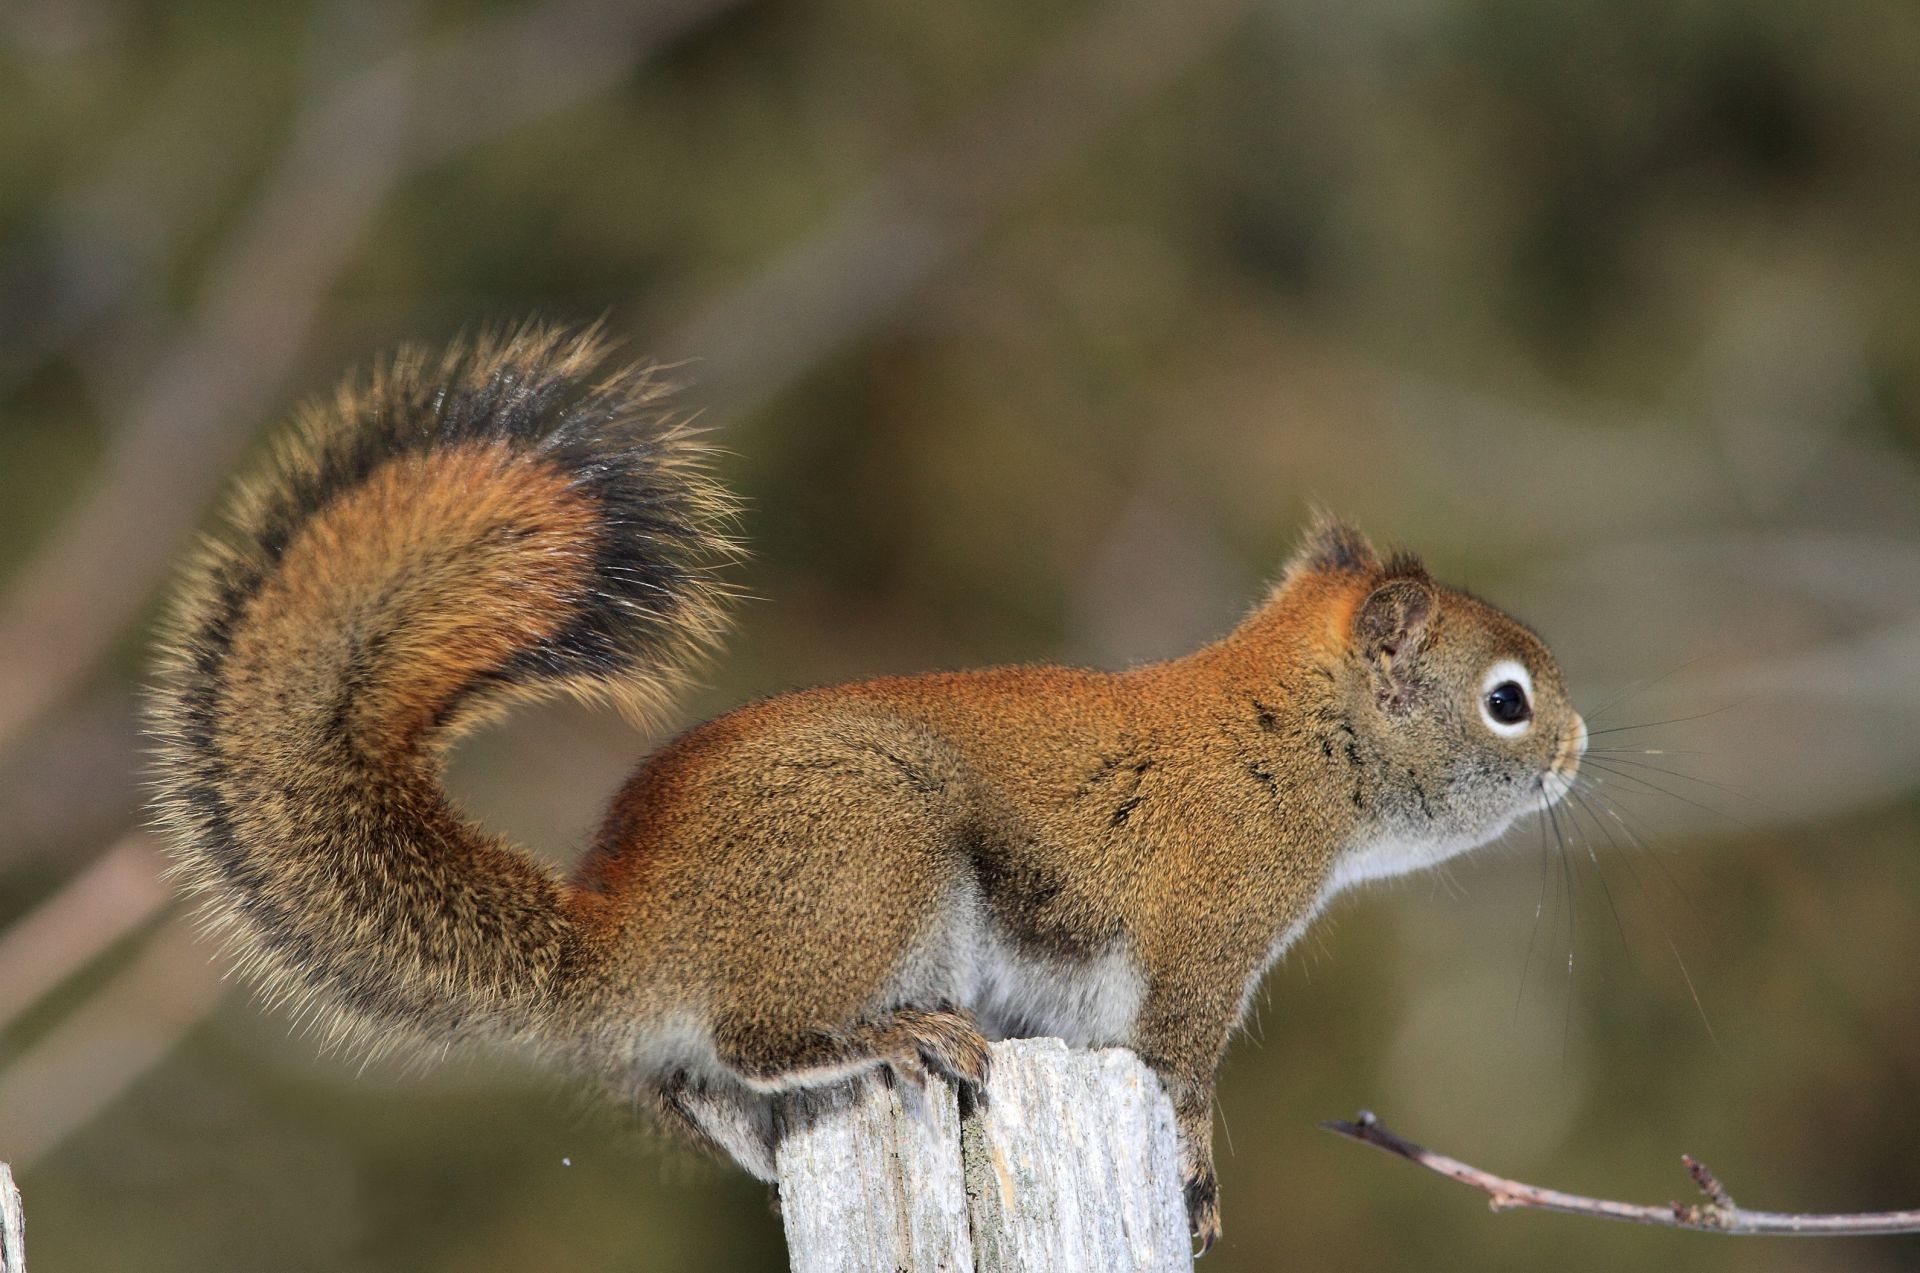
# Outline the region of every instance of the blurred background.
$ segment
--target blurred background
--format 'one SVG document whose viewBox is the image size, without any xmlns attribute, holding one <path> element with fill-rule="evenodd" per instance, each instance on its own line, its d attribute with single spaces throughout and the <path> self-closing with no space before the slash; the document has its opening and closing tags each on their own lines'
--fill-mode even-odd
<svg viewBox="0 0 1920 1273">
<path fill-rule="evenodd" d="M 1316 499 L 1526 618 L 1552 641 L 1597 731 L 1584 804 L 1440 876 L 1345 899 L 1274 975 L 1223 1076 L 1218 1134 L 1227 1235 L 1207 1269 L 1874 1269 L 1912 1266 L 1920 1239 L 1743 1243 L 1534 1215 L 1489 1217 L 1478 1196 L 1315 1130 L 1366 1105 L 1405 1134 L 1512 1176 L 1639 1201 L 1687 1195 L 1678 1154 L 1703 1157 L 1750 1207 L 1858 1210 L 1920 1205 L 1920 782 L 1920 10 L 1907 3 L 1155 0 L 944 5 L 864 0 L 359 0 L 328 4 L 16 0 L 0 7 L 0 1155 L 17 1167 L 38 1270 L 779 1269 L 784 1247 L 757 1185 L 654 1143 L 633 1119 L 499 1057 L 411 1067 L 327 1054 L 225 982 L 166 895 L 142 821 L 136 687 L 171 564 L 274 422 L 376 351 L 532 314 L 606 322 L 635 352 L 676 359 L 725 447 L 724 477 L 749 499 L 742 633 L 709 685 L 643 738 L 611 716 L 563 706 L 526 712 L 461 748 L 452 783 L 475 814 L 561 861 L 583 842 L 625 770 L 660 736 L 751 697 L 837 677 L 1046 658 L 1113 666 L 1179 653 L 1225 630 L 1260 592 Z"/>
</svg>

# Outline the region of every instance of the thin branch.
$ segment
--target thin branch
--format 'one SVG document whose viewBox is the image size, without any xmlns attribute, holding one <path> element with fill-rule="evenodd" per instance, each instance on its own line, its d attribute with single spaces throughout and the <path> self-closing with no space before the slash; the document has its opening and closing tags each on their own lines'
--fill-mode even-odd
<svg viewBox="0 0 1920 1273">
<path fill-rule="evenodd" d="M 1920 1210 L 1867 1213 L 1798 1213 L 1759 1211 L 1739 1207 L 1715 1175 L 1691 1156 L 1681 1155 L 1683 1163 L 1705 1200 L 1698 1203 L 1634 1204 L 1561 1192 L 1498 1176 L 1405 1140 L 1385 1127 L 1370 1111 L 1362 1111 L 1355 1121 L 1334 1120 L 1322 1124 L 1323 1129 L 1375 1147 L 1488 1194 L 1492 1211 L 1527 1209 L 1552 1211 L 1652 1226 L 1741 1235 L 1807 1236 L 1863 1236 L 1920 1232 Z"/>
</svg>

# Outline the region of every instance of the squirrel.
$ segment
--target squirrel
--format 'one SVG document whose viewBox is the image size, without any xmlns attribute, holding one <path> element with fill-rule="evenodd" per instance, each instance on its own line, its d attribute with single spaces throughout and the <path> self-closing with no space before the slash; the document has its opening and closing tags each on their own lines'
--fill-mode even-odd
<svg viewBox="0 0 1920 1273">
<path fill-rule="evenodd" d="M 1270 592 L 1230 634 L 1184 657 L 1114 672 L 1035 664 L 882 679 L 770 696 L 686 731 L 643 760 L 566 878 L 463 818 L 440 781 L 448 744 L 512 704 L 558 691 L 649 715 L 713 653 L 728 622 L 736 508 L 657 370 L 615 364 L 600 332 L 529 326 L 461 341 L 440 357 L 405 349 L 306 410 L 188 569 L 162 640 L 149 714 L 157 752 L 156 806 L 181 883 L 265 994 L 359 1040 L 509 1041 L 600 1079 L 690 1137 L 772 1182 L 780 1094 L 886 1071 L 979 1092 L 989 1079 L 988 1039 L 1037 1034 L 1133 1050 L 1159 1075 L 1174 1109 L 1191 1231 L 1203 1252 L 1221 1233 L 1211 1141 L 1215 1072 L 1263 974 L 1342 889 L 1434 865 L 1483 843 L 1569 790 L 1587 741 L 1548 646 L 1531 630 L 1477 598 L 1436 584 L 1414 555 L 1381 557 L 1353 527 L 1319 513 Z"/>
</svg>

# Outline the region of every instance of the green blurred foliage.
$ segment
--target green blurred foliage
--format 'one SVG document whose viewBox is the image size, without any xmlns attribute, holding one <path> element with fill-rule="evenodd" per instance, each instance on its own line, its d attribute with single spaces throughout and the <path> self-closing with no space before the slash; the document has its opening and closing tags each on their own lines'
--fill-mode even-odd
<svg viewBox="0 0 1920 1273">
<path fill-rule="evenodd" d="M 1652 677 L 1611 722 L 1728 713 L 1633 734 L 1690 777 L 1626 767 L 1603 793 L 1639 831 L 1597 814 L 1554 847 L 1526 832 L 1448 876 L 1346 900 L 1277 972 L 1222 1081 L 1220 1142 L 1227 1236 L 1208 1269 L 1872 1269 L 1910 1266 L 1920 1241 L 1741 1243 L 1526 1215 L 1494 1219 L 1468 1194 L 1313 1130 L 1368 1105 L 1416 1140 L 1540 1183 L 1650 1201 L 1685 1193 L 1680 1151 L 1708 1160 L 1748 1206 L 1859 1210 L 1919 1203 L 1920 1033 L 1914 1019 L 1920 706 L 1910 660 L 1920 608 L 1920 9 L 1903 4 L 1261 1 L 1213 49 L 993 215 L 977 242 L 749 406 L 714 413 L 755 554 L 734 651 L 660 733 L 759 694 L 824 680 L 999 660 L 1126 661 L 1172 655 L 1224 629 L 1256 595 L 1314 498 L 1426 551 L 1440 573 L 1520 609 L 1556 642 L 1586 703 Z M 732 287 L 776 268 L 841 210 L 1080 33 L 1090 7 L 739 0 L 692 24 L 604 90 L 404 171 L 319 306 L 278 399 L 285 409 L 376 349 L 531 313 L 605 322 L 644 353 Z M 123 1097 L 23 1174 L 37 1269 L 777 1269 L 779 1226 L 751 1181 L 652 1145 L 634 1117 L 499 1059 L 359 1071 L 236 995 Z M 55 538 L 291 149 L 305 101 L 378 59 L 532 8 L 479 0 L 398 6 L 19 0 L 0 13 L 0 583 Z M 133 698 L 142 638 L 129 628 L 102 667 L 0 758 L 0 924 L 27 913 L 139 815 Z M 558 706 L 530 711 L 462 747 L 453 782 L 475 813 L 563 861 L 648 741 L 608 717 Z M 0 1077 L 120 966 L 110 959 L 0 1036 Z M 728 400 L 695 361 L 688 401 Z"/>
</svg>

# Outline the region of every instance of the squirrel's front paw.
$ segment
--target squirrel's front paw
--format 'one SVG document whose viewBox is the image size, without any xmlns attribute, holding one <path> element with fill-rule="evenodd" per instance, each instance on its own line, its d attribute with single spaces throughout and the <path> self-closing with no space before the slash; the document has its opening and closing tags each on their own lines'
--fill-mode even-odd
<svg viewBox="0 0 1920 1273">
<path fill-rule="evenodd" d="M 1204 1256 L 1222 1235 L 1217 1180 L 1211 1170 L 1203 1170 L 1188 1176 L 1184 1185 L 1184 1194 L 1189 1218 L 1190 1232 L 1197 1245 L 1195 1257 Z"/>
</svg>

